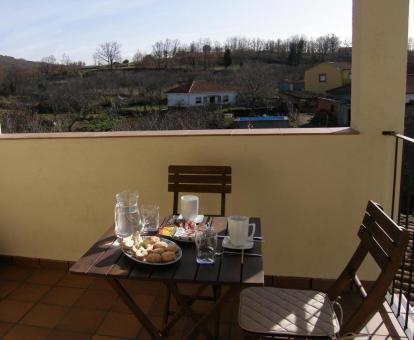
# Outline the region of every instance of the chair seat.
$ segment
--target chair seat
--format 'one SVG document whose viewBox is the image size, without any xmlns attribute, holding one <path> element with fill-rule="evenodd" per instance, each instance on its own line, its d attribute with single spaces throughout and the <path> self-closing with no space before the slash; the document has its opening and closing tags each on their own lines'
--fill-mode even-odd
<svg viewBox="0 0 414 340">
<path fill-rule="evenodd" d="M 239 321 L 240 327 L 249 332 L 256 333 L 269 334 L 323 337 L 333 337 L 340 331 L 340 325 L 333 308 L 333 306 L 326 294 L 320 292 L 266 287 L 255 287 L 243 290 L 240 296 Z"/>
</svg>

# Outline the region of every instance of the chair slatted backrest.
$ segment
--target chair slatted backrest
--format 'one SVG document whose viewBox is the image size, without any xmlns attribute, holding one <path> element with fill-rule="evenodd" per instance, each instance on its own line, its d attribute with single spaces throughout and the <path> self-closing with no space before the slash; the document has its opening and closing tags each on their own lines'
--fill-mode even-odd
<svg viewBox="0 0 414 340">
<path fill-rule="evenodd" d="M 359 306 L 341 328 L 341 335 L 353 332 L 359 332 L 377 311 L 384 300 L 385 295 L 397 271 L 400 266 L 408 244 L 409 238 L 409 234 L 406 229 L 397 225 L 383 210 L 377 203 L 370 201 L 365 212 L 362 224 L 359 230 L 358 235 L 361 241 L 358 247 L 342 273 L 330 289 L 328 293 L 331 300 L 335 300 L 352 281 L 358 289 L 363 299 Z M 357 274 L 357 271 L 368 254 L 372 256 L 381 270 L 380 274 L 369 291 L 364 288 Z"/>
<path fill-rule="evenodd" d="M 225 210 L 226 194 L 231 193 L 231 167 L 227 166 L 194 166 L 170 165 L 168 169 L 168 191 L 174 193 L 173 210 L 173 214 L 177 214 L 179 193 L 216 193 L 221 195 L 221 215 L 225 217 Z"/>
</svg>

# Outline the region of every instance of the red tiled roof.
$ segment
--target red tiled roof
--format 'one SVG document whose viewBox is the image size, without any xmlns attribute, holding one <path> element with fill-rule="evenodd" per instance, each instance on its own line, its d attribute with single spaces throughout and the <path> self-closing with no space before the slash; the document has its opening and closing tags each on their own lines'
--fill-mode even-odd
<svg viewBox="0 0 414 340">
<path fill-rule="evenodd" d="M 230 92 L 237 91 L 236 89 L 228 86 L 207 81 L 196 80 L 188 84 L 184 84 L 174 87 L 165 93 L 199 93 L 220 92 Z"/>
<path fill-rule="evenodd" d="M 410 74 L 408 75 L 407 76 L 407 81 L 406 90 L 406 94 L 414 94 L 414 74 Z"/>
</svg>

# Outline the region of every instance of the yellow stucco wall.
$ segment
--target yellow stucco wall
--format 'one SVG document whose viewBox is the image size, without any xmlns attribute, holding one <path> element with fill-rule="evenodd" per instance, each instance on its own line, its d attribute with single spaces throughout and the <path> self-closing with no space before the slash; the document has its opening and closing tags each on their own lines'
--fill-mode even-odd
<svg viewBox="0 0 414 340">
<path fill-rule="evenodd" d="M 357 241 L 356 234 L 367 199 L 373 199 L 390 208 L 393 162 L 393 139 L 380 135 L 383 130 L 402 131 L 403 126 L 406 53 L 408 22 L 408 0 L 354 0 L 354 34 L 352 127 L 360 131 L 361 135 L 331 135 L 212 136 L 55 139 L 0 139 L 0 254 L 72 260 L 77 259 L 100 234 L 113 222 L 113 195 L 124 188 L 137 187 L 144 202 L 158 202 L 164 214 L 172 210 L 172 196 L 167 191 L 167 165 L 172 164 L 225 164 L 233 167 L 233 191 L 228 200 L 228 213 L 261 216 L 263 221 L 265 268 L 267 274 L 332 278 L 336 276 L 353 251 Z M 213 208 L 213 202 L 203 197 L 201 204 L 203 212 Z M 371 277 L 374 267 L 365 268 L 366 277 Z M 371 15 L 374 8 L 376 15 Z"/>
<path fill-rule="evenodd" d="M 342 71 L 343 81 L 343 85 L 347 85 L 351 83 L 351 72 L 352 74 L 351 70 L 344 70 Z"/>
<path fill-rule="evenodd" d="M 324 93 L 329 90 L 342 86 L 349 83 L 349 78 L 350 70 L 343 70 L 337 67 L 331 63 L 322 63 L 305 71 L 305 91 L 316 93 Z M 322 74 L 326 74 L 326 82 L 320 82 L 318 77 Z"/>
</svg>

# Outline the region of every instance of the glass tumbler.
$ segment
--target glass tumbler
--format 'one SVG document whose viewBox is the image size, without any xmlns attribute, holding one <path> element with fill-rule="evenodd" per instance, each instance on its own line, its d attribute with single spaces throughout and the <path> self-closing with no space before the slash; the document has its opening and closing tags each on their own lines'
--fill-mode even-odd
<svg viewBox="0 0 414 340">
<path fill-rule="evenodd" d="M 197 250 L 196 261 L 200 264 L 213 264 L 215 261 L 215 256 L 217 245 L 217 234 L 215 230 L 210 227 L 205 226 L 200 226 L 196 228 L 195 235 L 195 242 Z"/>
<path fill-rule="evenodd" d="M 160 218 L 159 215 L 159 207 L 156 205 L 142 205 L 140 210 L 141 214 L 141 218 L 143 227 L 143 232 L 150 233 L 155 233 L 158 231 Z"/>
</svg>

